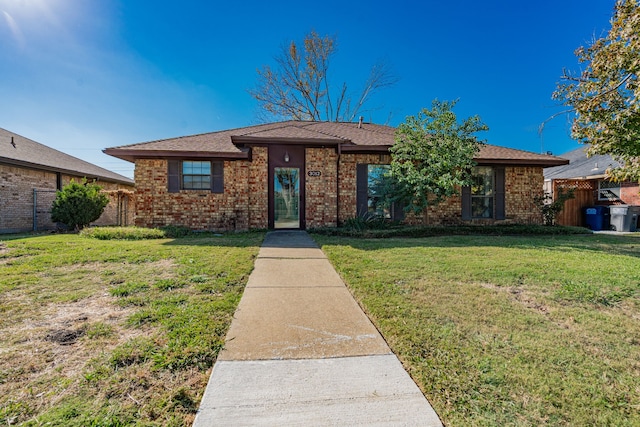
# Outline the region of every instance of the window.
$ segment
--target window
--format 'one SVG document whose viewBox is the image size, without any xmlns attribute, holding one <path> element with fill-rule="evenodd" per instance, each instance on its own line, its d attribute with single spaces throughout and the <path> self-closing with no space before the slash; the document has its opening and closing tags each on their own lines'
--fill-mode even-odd
<svg viewBox="0 0 640 427">
<path fill-rule="evenodd" d="M 598 200 L 603 201 L 620 200 L 620 183 L 613 182 L 609 181 L 601 180 L 598 183 Z"/>
<path fill-rule="evenodd" d="M 356 204 L 358 216 L 374 216 L 397 220 L 403 220 L 403 212 L 402 207 L 395 203 L 388 207 L 383 206 L 382 193 L 382 182 L 384 175 L 389 171 L 390 165 L 362 164 L 357 164 L 357 178 L 356 182 L 357 190 Z"/>
<path fill-rule="evenodd" d="M 184 190 L 209 191 L 213 193 L 224 193 L 223 161 L 216 161 L 168 160 L 168 180 L 167 184 L 169 193 L 176 193 Z"/>
<path fill-rule="evenodd" d="M 182 166 L 182 188 L 187 190 L 204 189 L 211 189 L 211 162 L 207 161 L 183 161 Z"/>
<path fill-rule="evenodd" d="M 391 218 L 391 214 L 390 209 L 383 206 L 382 192 L 383 190 L 383 181 L 384 175 L 389 171 L 390 165 L 375 165 L 369 164 L 367 170 L 367 206 L 369 214 L 379 217 L 383 217 L 389 219 Z"/>
<path fill-rule="evenodd" d="M 493 218 L 494 214 L 494 185 L 493 168 L 484 166 L 474 168 L 472 177 L 473 183 L 471 187 L 471 214 L 472 218 Z"/>
<path fill-rule="evenodd" d="M 472 170 L 472 185 L 463 187 L 462 190 L 462 197 L 461 216 L 462 220 L 483 219 L 492 219 L 501 220 L 505 219 L 505 167 L 477 166 Z"/>
</svg>

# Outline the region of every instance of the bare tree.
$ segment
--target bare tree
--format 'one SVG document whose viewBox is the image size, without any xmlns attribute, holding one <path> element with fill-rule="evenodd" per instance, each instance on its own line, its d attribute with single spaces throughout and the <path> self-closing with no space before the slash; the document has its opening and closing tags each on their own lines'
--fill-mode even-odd
<svg viewBox="0 0 640 427">
<path fill-rule="evenodd" d="M 267 65 L 258 71 L 258 82 L 255 89 L 248 91 L 258 102 L 265 115 L 277 118 L 318 121 L 353 121 L 363 110 L 364 105 L 374 93 L 397 82 L 397 78 L 391 72 L 390 66 L 384 61 L 378 62 L 373 66 L 361 92 L 357 98 L 352 98 L 349 93 L 347 84 L 343 83 L 339 88 L 331 85 L 329 73 L 330 62 L 337 49 L 335 37 L 318 35 L 314 30 L 304 38 L 302 52 L 294 40 L 287 46 L 283 46 L 279 54 L 274 57 L 277 65 L 274 69 Z"/>
</svg>

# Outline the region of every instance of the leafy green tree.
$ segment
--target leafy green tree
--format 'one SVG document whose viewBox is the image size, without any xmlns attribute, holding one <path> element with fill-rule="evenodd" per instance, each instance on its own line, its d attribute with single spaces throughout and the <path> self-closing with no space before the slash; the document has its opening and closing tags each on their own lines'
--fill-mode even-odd
<svg viewBox="0 0 640 427">
<path fill-rule="evenodd" d="M 409 116 L 396 130 L 395 144 L 390 148 L 391 156 L 391 168 L 388 176 L 387 191 L 392 201 L 403 203 L 406 211 L 412 211 L 417 214 L 423 212 L 428 206 L 437 204 L 447 198 L 459 193 L 461 186 L 471 185 L 471 170 L 475 165 L 474 158 L 484 142 L 478 139 L 472 134 L 489 129 L 476 115 L 459 122 L 456 115 L 452 110 L 458 101 L 443 101 L 433 100 L 431 109 L 425 108 L 415 116 Z"/>
<path fill-rule="evenodd" d="M 53 203 L 51 215 L 53 221 L 63 223 L 70 229 L 79 230 L 83 228 L 100 217 L 109 202 L 108 198 L 105 194 L 101 193 L 101 188 L 98 184 L 88 183 L 86 179 L 79 183 L 73 180 L 61 190 L 56 192 L 56 197 Z"/>
<path fill-rule="evenodd" d="M 638 78 L 640 70 L 640 6 L 637 0 L 618 0 L 615 5 L 610 29 L 607 35 L 593 42 L 590 46 L 578 48 L 575 53 L 581 63 L 587 64 L 580 74 L 569 73 L 565 71 L 553 97 L 561 101 L 575 113 L 572 129 L 572 136 L 581 142 L 591 144 L 588 150 L 588 154 L 609 154 L 621 163 L 622 167 L 608 172 L 610 177 L 615 180 L 640 180 L 640 82 Z"/>
<path fill-rule="evenodd" d="M 390 67 L 384 62 L 379 62 L 372 67 L 358 98 L 351 98 L 346 82 L 339 86 L 333 86 L 330 73 L 331 60 L 337 50 L 336 37 L 321 36 L 313 30 L 305 36 L 301 47 L 294 41 L 282 47 L 280 53 L 275 56 L 276 67 L 264 66 L 262 70 L 258 70 L 258 82 L 255 89 L 249 90 L 250 95 L 257 100 L 265 118 L 323 121 L 353 121 L 373 94 L 384 88 L 395 84 L 397 80 L 390 71 Z"/>
</svg>

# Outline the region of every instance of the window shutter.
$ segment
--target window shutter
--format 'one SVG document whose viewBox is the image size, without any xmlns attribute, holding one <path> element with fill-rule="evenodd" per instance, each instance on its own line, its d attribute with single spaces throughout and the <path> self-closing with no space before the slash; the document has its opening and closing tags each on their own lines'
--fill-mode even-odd
<svg viewBox="0 0 640 427">
<path fill-rule="evenodd" d="M 211 173 L 212 173 L 211 180 L 212 180 L 211 185 L 211 189 L 212 193 L 224 193 L 224 181 L 223 166 L 223 162 L 219 161 L 216 161 L 211 164 L 212 168 Z"/>
<path fill-rule="evenodd" d="M 178 160 L 168 160 L 168 193 L 176 193 L 180 191 L 180 172 L 181 162 Z"/>
<path fill-rule="evenodd" d="M 366 216 L 368 213 L 368 164 L 357 164 L 356 179 L 356 185 L 357 189 L 356 200 L 357 216 Z"/>
<path fill-rule="evenodd" d="M 504 220 L 506 216 L 505 211 L 505 167 L 496 167 L 495 170 L 495 220 Z"/>
<path fill-rule="evenodd" d="M 405 219 L 404 204 L 405 203 L 399 202 L 393 202 L 392 205 L 392 220 L 398 221 L 402 221 Z"/>
<path fill-rule="evenodd" d="M 471 186 L 463 186 L 462 191 L 461 204 L 462 202 L 461 211 L 461 216 L 462 220 L 471 220 Z"/>
</svg>

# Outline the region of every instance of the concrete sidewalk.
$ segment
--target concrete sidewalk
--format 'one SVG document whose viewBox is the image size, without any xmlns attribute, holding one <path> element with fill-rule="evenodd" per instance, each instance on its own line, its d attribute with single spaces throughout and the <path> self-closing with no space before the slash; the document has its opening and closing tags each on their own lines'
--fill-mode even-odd
<svg viewBox="0 0 640 427">
<path fill-rule="evenodd" d="M 327 426 L 350 425 L 442 426 L 437 415 L 375 328 L 354 300 L 339 276 L 313 240 L 304 231 L 278 231 L 267 234 L 226 338 L 225 349 L 219 354 L 193 426 Z"/>
</svg>

